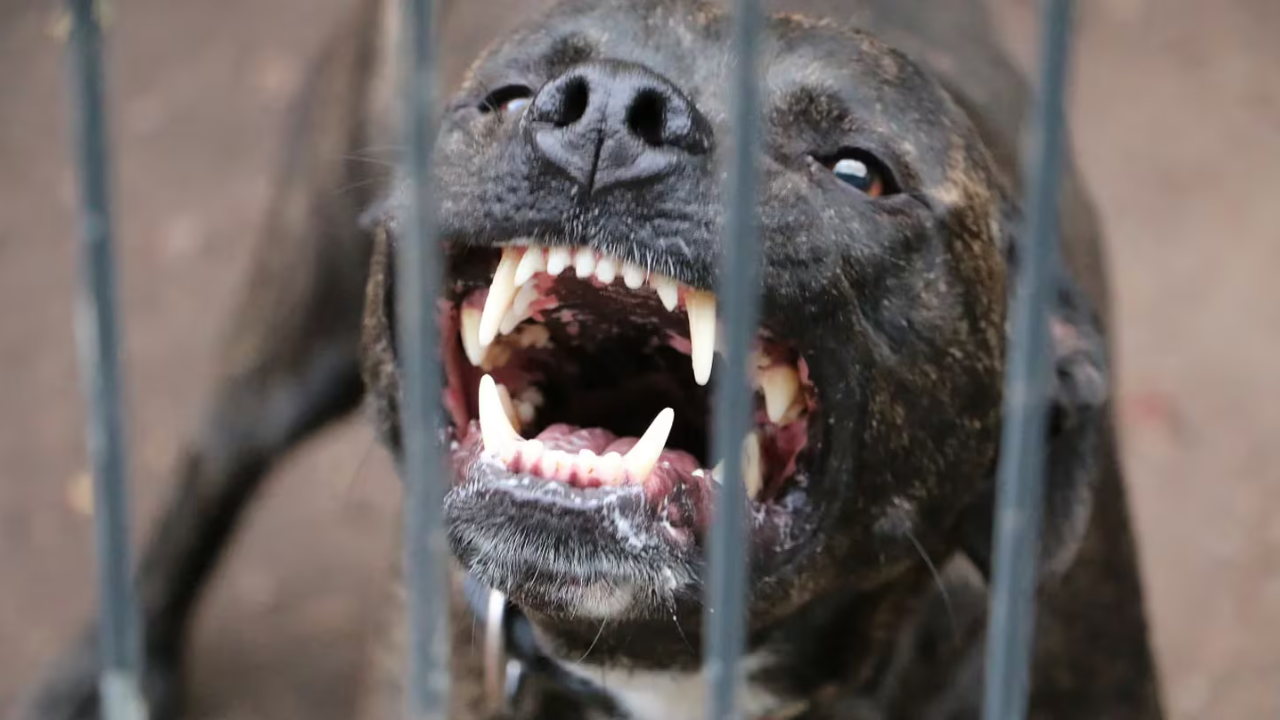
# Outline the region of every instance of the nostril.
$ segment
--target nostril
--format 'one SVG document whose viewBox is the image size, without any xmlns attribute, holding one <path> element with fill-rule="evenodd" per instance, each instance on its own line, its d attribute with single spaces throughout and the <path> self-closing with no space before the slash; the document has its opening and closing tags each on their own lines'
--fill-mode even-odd
<svg viewBox="0 0 1280 720">
<path fill-rule="evenodd" d="M 659 147 L 666 144 L 664 130 L 667 101 L 663 94 L 653 89 L 646 89 L 639 92 L 628 109 L 625 122 L 629 130 L 650 146 Z"/>
<path fill-rule="evenodd" d="M 562 87 L 559 112 L 553 122 L 558 127 L 563 127 L 573 124 L 582 118 L 588 107 L 590 91 L 587 80 L 582 77 L 575 77 L 568 80 Z"/>
</svg>

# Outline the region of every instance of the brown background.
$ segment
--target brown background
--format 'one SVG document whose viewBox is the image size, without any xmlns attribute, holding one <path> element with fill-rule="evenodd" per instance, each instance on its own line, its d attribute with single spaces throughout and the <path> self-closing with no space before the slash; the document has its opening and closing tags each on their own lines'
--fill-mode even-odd
<svg viewBox="0 0 1280 720">
<path fill-rule="evenodd" d="M 1119 333 L 1120 409 L 1154 628 L 1171 715 L 1179 719 L 1269 720 L 1280 715 L 1280 330 L 1280 67 L 1280 3 L 1270 0 L 1095 0 L 1082 4 L 1072 114 L 1077 148 L 1111 236 Z M 284 109 L 322 35 L 349 0 L 117 0 L 110 58 L 119 209 L 118 219 L 137 536 L 163 496 L 166 476 L 208 381 L 211 350 L 255 239 L 278 151 Z M 64 73 L 52 4 L 0 0 L 0 715 L 91 609 L 91 543 L 80 401 L 71 334 L 74 178 L 68 162 Z M 395 557 L 395 492 L 385 456 L 358 421 L 331 431 L 290 462 L 254 514 L 200 621 L 192 668 L 194 713 L 198 718 L 343 718 L 366 639 L 375 619 L 378 584 Z M 992 0 L 1020 58 L 1030 58 L 1032 0 Z"/>
</svg>

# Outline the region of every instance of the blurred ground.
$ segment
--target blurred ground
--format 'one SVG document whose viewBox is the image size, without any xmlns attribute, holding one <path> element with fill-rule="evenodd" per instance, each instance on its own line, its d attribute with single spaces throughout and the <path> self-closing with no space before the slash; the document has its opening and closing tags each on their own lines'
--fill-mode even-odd
<svg viewBox="0 0 1280 720">
<path fill-rule="evenodd" d="M 1280 714 L 1280 378 L 1278 373 L 1280 304 L 1280 205 L 1272 200 L 1280 183 L 1280 5 L 1272 0 L 1099 0 L 1082 4 L 1073 111 L 1076 148 L 1111 235 L 1121 381 L 1119 402 L 1151 612 L 1172 717 L 1251 720 Z M 117 1 L 110 63 L 118 177 L 118 219 L 138 537 L 163 496 L 166 477 L 208 379 L 210 353 L 255 238 L 273 172 L 285 103 L 301 79 L 305 61 L 346 0 Z M 71 331 L 74 178 L 67 162 L 63 67 L 49 4 L 0 0 L 0 327 L 0 714 L 86 616 L 93 599 L 82 419 Z M 385 457 L 359 422 L 328 432 L 288 464 L 252 517 L 199 622 L 192 670 L 195 718 L 345 718 L 378 592 L 395 552 L 395 492 Z M 1030 58 L 1032 0 L 994 0 L 1020 57 Z"/>
</svg>

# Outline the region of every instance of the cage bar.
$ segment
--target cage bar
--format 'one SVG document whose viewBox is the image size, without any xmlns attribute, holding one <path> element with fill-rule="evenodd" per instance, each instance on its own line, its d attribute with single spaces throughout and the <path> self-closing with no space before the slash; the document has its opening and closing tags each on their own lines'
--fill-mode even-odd
<svg viewBox="0 0 1280 720">
<path fill-rule="evenodd" d="M 745 597 L 748 568 L 745 488 L 742 479 L 741 445 L 751 426 L 753 395 L 748 381 L 747 360 L 758 322 L 760 245 L 756 213 L 758 190 L 756 167 L 760 130 L 760 86 L 757 71 L 758 48 L 763 25 L 759 0 L 735 0 L 733 20 L 732 118 L 733 122 L 725 197 L 727 214 L 722 239 L 722 259 L 717 289 L 719 314 L 724 326 L 724 349 L 714 400 L 712 457 L 724 458 L 724 482 L 720 485 L 709 546 L 709 575 L 704 607 L 704 666 L 708 683 L 707 716 L 715 720 L 737 718 L 736 696 L 740 680 L 738 667 L 745 643 Z"/>
<path fill-rule="evenodd" d="M 1058 192 L 1062 167 L 1061 147 L 1064 130 L 1064 103 L 1073 3 L 1069 0 L 1042 0 L 1040 22 L 1040 74 L 1032 116 L 1024 179 L 1026 204 L 1023 247 L 1019 250 L 1011 309 L 1011 337 L 1007 352 L 1002 436 L 997 484 L 991 600 L 987 637 L 983 720 L 1023 720 L 1027 714 L 1044 483 L 1049 382 L 1052 370 L 1048 317 L 1058 260 Z"/>
<path fill-rule="evenodd" d="M 69 50 L 79 190 L 79 282 L 75 318 L 79 371 L 88 409 L 87 428 L 89 459 L 93 477 L 99 629 L 98 648 L 101 670 L 99 690 L 103 716 L 108 720 L 142 720 L 146 714 L 139 687 L 141 635 L 131 575 L 126 448 L 119 361 L 119 336 L 116 312 L 109 159 L 102 54 L 103 37 L 98 3 L 93 0 L 69 0 L 67 6 L 71 21 Z"/>
<path fill-rule="evenodd" d="M 403 553 L 408 612 L 406 714 L 412 720 L 442 719 L 447 717 L 450 691 L 447 545 L 443 525 L 443 500 L 446 476 L 440 430 L 441 395 L 436 302 L 442 281 L 429 169 L 436 125 L 434 114 L 435 70 L 434 15 L 433 0 L 404 0 L 403 125 L 408 202 L 405 221 L 399 232 L 395 263 L 400 367 L 402 379 L 401 418 L 405 491 Z"/>
</svg>

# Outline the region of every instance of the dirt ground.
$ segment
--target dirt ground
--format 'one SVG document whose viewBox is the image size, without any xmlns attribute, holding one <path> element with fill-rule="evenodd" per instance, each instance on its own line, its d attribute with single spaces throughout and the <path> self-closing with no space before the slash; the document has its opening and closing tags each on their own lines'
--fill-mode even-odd
<svg viewBox="0 0 1280 720">
<path fill-rule="evenodd" d="M 1268 0 L 1093 0 L 1082 6 L 1072 111 L 1077 149 L 1110 233 L 1118 325 L 1119 405 L 1153 623 L 1171 717 L 1252 720 L 1280 716 L 1280 414 L 1279 331 L 1280 169 L 1280 3 Z M 137 537 L 164 495 L 166 477 L 208 381 L 210 353 L 255 239 L 276 161 L 284 107 L 302 76 L 305 61 L 347 0 L 223 0 L 219 2 L 116 0 L 110 58 L 128 396 Z M 0 0 L 0 354 L 0 714 L 79 625 L 92 606 L 91 536 L 80 400 L 72 337 L 74 176 L 68 162 L 64 71 L 51 4 Z M 334 429 L 290 461 L 257 508 L 200 618 L 191 670 L 194 718 L 345 717 L 381 579 L 395 556 L 395 493 L 386 457 L 357 420 Z M 994 0 L 1018 56 L 1030 58 L 1032 0 Z"/>
</svg>

